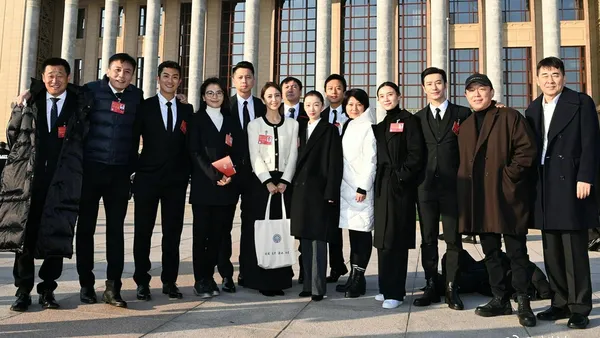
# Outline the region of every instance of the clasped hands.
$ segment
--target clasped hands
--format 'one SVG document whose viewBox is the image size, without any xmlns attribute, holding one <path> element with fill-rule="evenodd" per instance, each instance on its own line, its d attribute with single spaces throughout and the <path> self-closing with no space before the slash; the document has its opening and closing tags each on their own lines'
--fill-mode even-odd
<svg viewBox="0 0 600 338">
<path fill-rule="evenodd" d="M 276 187 L 276 185 L 270 182 L 268 183 L 267 184 L 267 188 L 270 194 L 273 195 L 277 193 L 284 193 L 287 187 L 288 186 L 284 183 L 279 183 Z"/>
</svg>

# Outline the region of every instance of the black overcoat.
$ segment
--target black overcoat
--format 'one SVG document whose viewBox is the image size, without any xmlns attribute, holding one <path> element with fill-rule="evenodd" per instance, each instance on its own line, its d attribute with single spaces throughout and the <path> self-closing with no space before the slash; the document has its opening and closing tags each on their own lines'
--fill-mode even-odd
<svg viewBox="0 0 600 338">
<path fill-rule="evenodd" d="M 598 214 L 598 207 L 596 203 L 596 181 L 599 168 L 600 134 L 598 126 L 598 119 L 593 100 L 586 94 L 577 92 L 565 87 L 558 100 L 549 128 L 544 126 L 543 95 L 539 96 L 526 110 L 527 119 L 534 131 L 538 149 L 537 164 L 541 166 L 541 160 L 545 130 L 548 130 L 548 142 L 543 169 L 538 169 L 534 209 L 533 228 L 545 230 L 581 230 L 599 227 Z M 591 195 L 585 199 L 581 200 L 576 198 L 576 187 L 578 181 L 592 184 Z"/>
<path fill-rule="evenodd" d="M 381 249 L 415 248 L 416 231 L 416 212 L 417 190 L 421 173 L 425 165 L 426 147 L 419 117 L 397 107 L 395 109 L 388 111 L 385 119 L 374 127 L 374 132 L 377 143 L 377 170 L 375 184 L 374 216 L 375 220 L 374 231 L 374 247 Z M 403 123 L 403 132 L 390 132 L 390 123 Z"/>
<path fill-rule="evenodd" d="M 341 138 L 338 129 L 321 117 L 307 142 L 307 123 L 302 123 L 299 132 L 299 150 L 295 174 L 292 182 L 293 188 L 291 214 L 291 234 L 296 237 L 313 240 L 328 241 L 337 229 L 339 212 L 335 212 L 339 209 L 340 188 L 342 179 L 343 163 Z M 329 199 L 335 203 L 328 203 Z"/>
</svg>

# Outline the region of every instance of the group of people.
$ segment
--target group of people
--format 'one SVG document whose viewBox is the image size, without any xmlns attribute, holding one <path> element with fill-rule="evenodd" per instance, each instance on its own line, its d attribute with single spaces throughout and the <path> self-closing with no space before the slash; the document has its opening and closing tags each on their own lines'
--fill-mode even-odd
<svg viewBox="0 0 600 338">
<path fill-rule="evenodd" d="M 137 62 L 127 54 L 112 55 L 105 78 L 80 87 L 70 84 L 70 66 L 65 60 L 54 58 L 44 61 L 42 81 L 33 81 L 31 89 L 20 96 L 26 102 L 14 106 L 8 129 L 10 153 L 2 175 L 0 198 L 0 249 L 16 251 L 14 271 L 17 298 L 11 310 L 27 311 L 34 282 L 34 258 L 45 259 L 40 270 L 39 302 L 45 308 L 59 308 L 54 296 L 64 259 L 72 257 L 75 230 L 81 302 L 96 303 L 93 240 L 101 197 L 106 214 L 107 281 L 102 301 L 117 307 L 127 307 L 120 294 L 124 259 L 123 225 L 129 198 L 134 197 L 134 258 L 138 300 L 151 300 L 149 251 L 159 203 L 161 207 L 162 251 L 162 292 L 174 300 L 183 296 L 177 286 L 179 251 L 187 190 L 191 175 L 190 203 L 193 211 L 193 249 L 194 293 L 204 299 L 237 290 L 233 277 L 231 230 L 237 203 L 241 200 L 241 229 L 238 286 L 254 289 L 269 297 L 281 295 L 292 286 L 292 267 L 265 269 L 257 264 L 255 225 L 270 210 L 270 220 L 290 215 L 291 234 L 299 240 L 301 297 L 323 300 L 329 284 L 348 273 L 342 253 L 342 229 L 348 229 L 350 240 L 350 273 L 346 282 L 334 288 L 351 298 L 366 294 L 365 272 L 374 246 L 378 250 L 378 294 L 375 298 L 387 309 L 397 308 L 404 301 L 409 249 L 416 248 L 416 214 L 421 228 L 421 253 L 426 282 L 423 295 L 412 302 L 417 307 L 445 301 L 451 309 L 464 310 L 459 290 L 461 234 L 479 235 L 494 299 L 474 311 L 484 317 L 512 314 L 508 283 L 517 291 L 519 324 L 526 326 L 537 325 L 527 292 L 530 281 L 526 240 L 527 228 L 542 229 L 545 265 L 554 294 L 550 308 L 536 315 L 542 321 L 569 317 L 568 327 L 586 328 L 591 307 L 591 286 L 586 229 L 598 227 L 595 182 L 598 171 L 599 125 L 591 97 L 565 88 L 564 62 L 552 56 L 537 64 L 537 81 L 542 93 L 523 114 L 494 101 L 494 88 L 487 75 L 475 73 L 464 83 L 469 109 L 447 101 L 447 72 L 431 66 L 420 74 L 428 105 L 414 115 L 400 107 L 401 89 L 393 82 L 383 82 L 377 89 L 377 100 L 387 114 L 377 124 L 365 90 L 348 89 L 344 77 L 332 73 L 323 84 L 326 98 L 317 90 L 306 92 L 301 103 L 302 81 L 293 77 L 263 85 L 258 98 L 251 95 L 255 84 L 254 65 L 243 60 L 233 67 L 232 81 L 237 93 L 233 97 L 218 78 L 209 78 L 201 85 L 201 104 L 194 110 L 176 90 L 181 82 L 181 66 L 169 60 L 158 65 L 158 94 L 144 100 L 142 91 L 130 83 Z M 447 248 L 445 281 L 438 280 L 438 239 L 440 216 Z M 502 237 L 511 262 L 512 280 L 506 280 L 501 262 Z M 213 164 L 229 156 L 235 168 L 235 175 L 225 175 Z M 215 266 L 223 279 L 220 289 L 214 278 Z M 328 255 L 331 271 L 327 277 Z"/>
</svg>

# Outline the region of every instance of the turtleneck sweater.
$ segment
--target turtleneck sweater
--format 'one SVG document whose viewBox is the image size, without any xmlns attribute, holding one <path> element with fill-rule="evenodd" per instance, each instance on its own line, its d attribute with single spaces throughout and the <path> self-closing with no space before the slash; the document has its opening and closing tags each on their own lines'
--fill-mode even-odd
<svg viewBox="0 0 600 338">
<path fill-rule="evenodd" d="M 206 108 L 207 115 L 208 114 L 218 131 L 221 131 L 222 126 L 223 122 L 223 116 L 221 113 L 221 108 L 215 108 L 208 106 Z"/>
<path fill-rule="evenodd" d="M 479 135 L 485 118 L 486 113 L 493 108 L 495 108 L 496 102 L 492 101 L 490 105 L 486 108 L 480 111 L 475 111 L 475 117 L 476 123 L 477 135 Z"/>
</svg>

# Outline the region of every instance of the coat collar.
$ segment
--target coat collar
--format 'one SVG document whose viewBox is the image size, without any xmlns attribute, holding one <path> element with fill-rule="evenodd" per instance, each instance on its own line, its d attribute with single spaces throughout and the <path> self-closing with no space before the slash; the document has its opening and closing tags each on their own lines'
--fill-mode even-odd
<svg viewBox="0 0 600 338">
<path fill-rule="evenodd" d="M 302 124 L 306 127 L 302 129 L 299 136 L 300 140 L 301 149 L 298 158 L 298 163 L 303 160 L 313 147 L 317 144 L 319 140 L 327 130 L 328 126 L 330 126 L 329 122 L 325 119 L 321 118 L 318 122 L 310 137 L 307 142 L 307 132 L 306 132 L 308 124 Z"/>
<path fill-rule="evenodd" d="M 579 96 L 577 92 L 565 87 L 563 90 L 561 95 L 558 100 L 548 131 L 548 142 L 550 142 L 565 128 L 574 117 L 579 107 Z M 543 108 L 540 106 L 540 109 L 543 115 Z M 540 101 L 540 105 L 542 104 L 543 97 Z"/>
<path fill-rule="evenodd" d="M 494 106 L 493 106 L 488 109 L 485 115 L 483 123 L 480 131 L 475 150 L 475 155 L 481 147 L 487 140 L 496 121 L 498 117 L 500 109 Z M 493 101 L 491 105 L 496 105 Z"/>
</svg>

